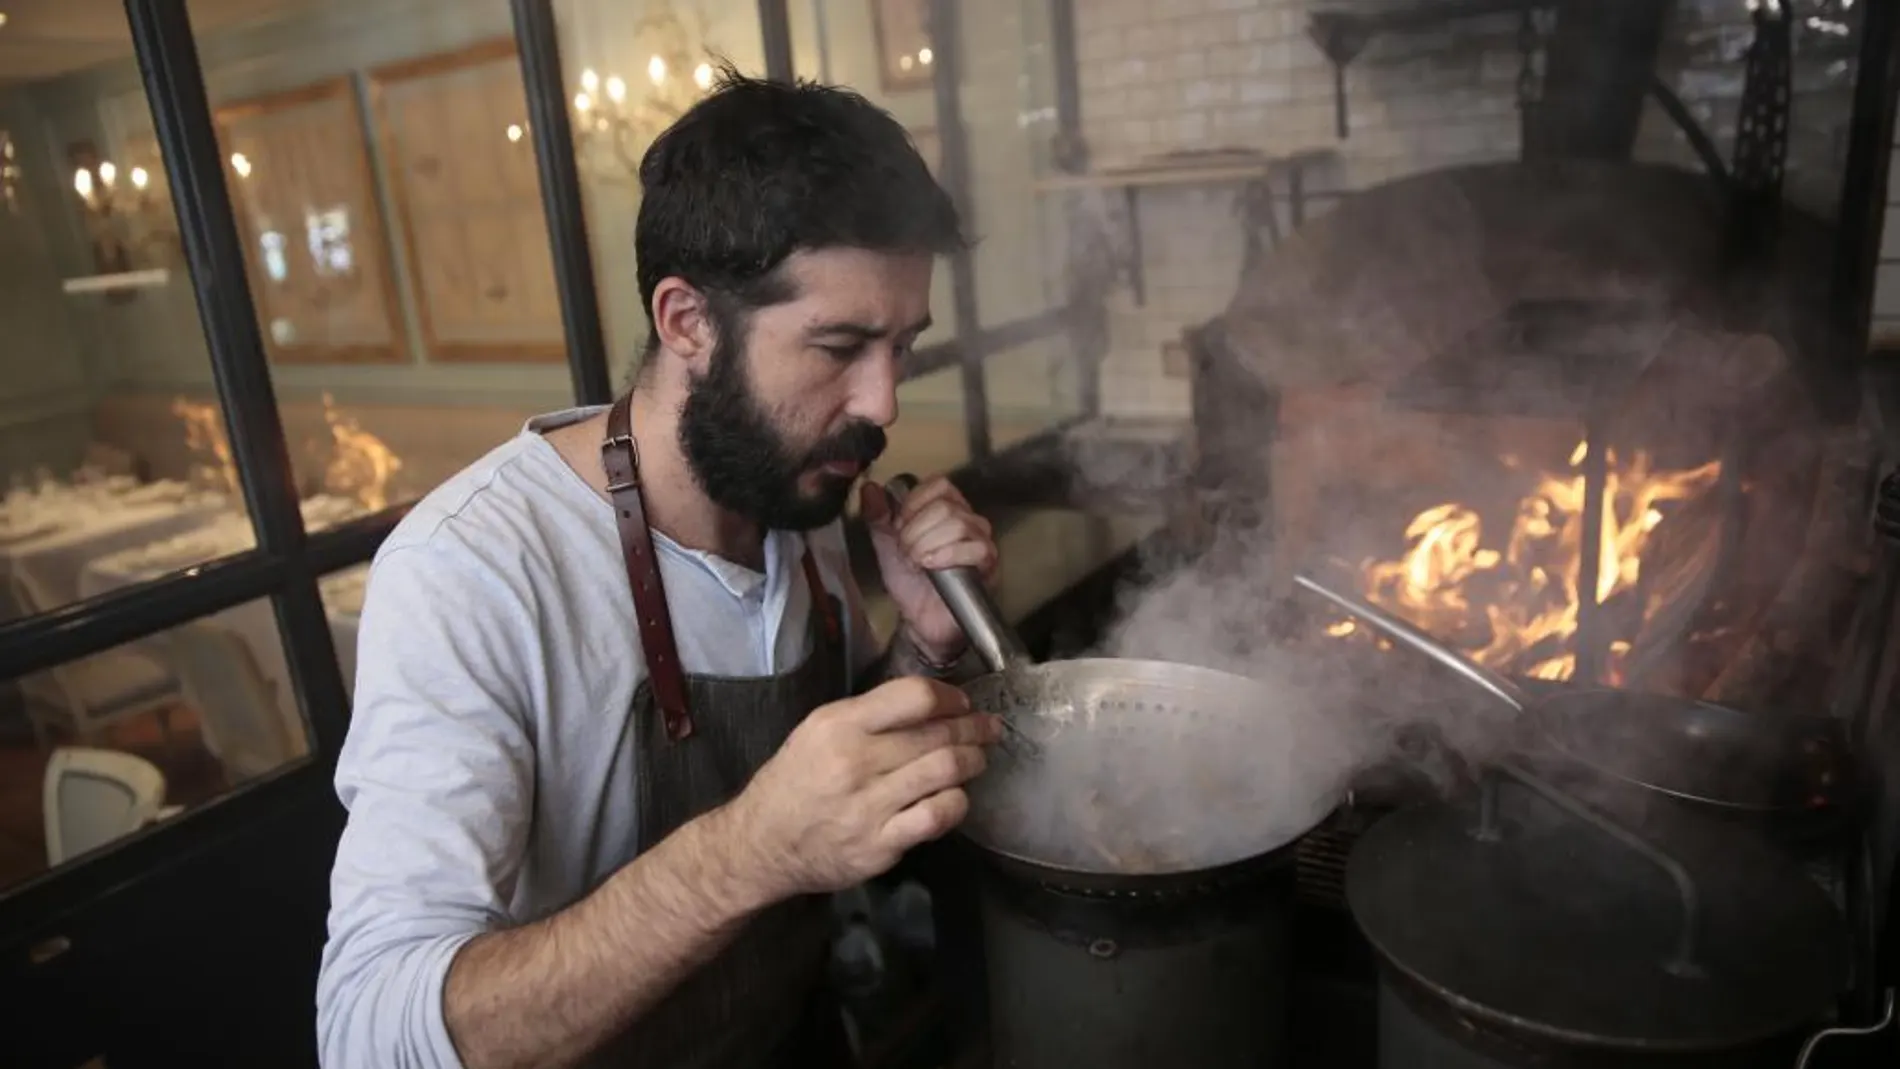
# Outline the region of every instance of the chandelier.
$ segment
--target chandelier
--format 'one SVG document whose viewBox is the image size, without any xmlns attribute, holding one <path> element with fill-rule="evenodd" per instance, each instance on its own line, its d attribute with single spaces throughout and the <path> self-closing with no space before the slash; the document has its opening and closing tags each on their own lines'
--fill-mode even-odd
<svg viewBox="0 0 1900 1069">
<path fill-rule="evenodd" d="M 662 0 L 636 25 L 632 38 L 634 55 L 646 54 L 643 72 L 631 81 L 612 71 L 604 76 L 590 67 L 582 71 L 573 101 L 576 148 L 580 164 L 598 179 L 615 184 L 638 184 L 639 160 L 653 140 L 710 90 L 715 73 L 704 45 L 704 18 L 695 10 L 691 28 Z M 519 137 L 511 128 L 510 138 Z"/>
</svg>

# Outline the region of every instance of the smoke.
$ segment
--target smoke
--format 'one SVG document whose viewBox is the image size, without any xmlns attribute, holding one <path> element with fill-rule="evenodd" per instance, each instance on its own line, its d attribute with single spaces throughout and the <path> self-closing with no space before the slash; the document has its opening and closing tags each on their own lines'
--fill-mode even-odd
<svg viewBox="0 0 1900 1069">
<path fill-rule="evenodd" d="M 1095 655 L 1193 665 L 1254 680 L 1249 707 L 1214 710 L 1189 726 L 1151 725 L 1117 733 L 1139 757 L 1094 744 L 1047 748 L 1043 784 L 1064 784 L 1062 795 L 1018 790 L 1029 777 L 997 776 L 994 831 L 1099 865 L 1116 853 L 1130 870 L 1233 858 L 1306 830 L 1349 783 L 1359 790 L 1387 770 L 1446 792 L 1516 743 L 1517 717 L 1499 701 L 1412 652 L 1330 637 L 1322 629 L 1342 616 L 1289 583 L 1298 571 L 1359 596 L 1361 576 L 1331 564 L 1360 562 L 1369 546 L 1393 552 L 1406 519 L 1439 500 L 1460 499 L 1510 516 L 1524 473 L 1563 465 L 1608 382 L 1622 393 L 1614 435 L 1676 450 L 1698 464 L 1786 374 L 1785 349 L 1732 309 L 1733 295 L 1710 277 L 1721 258 L 1721 222 L 1700 179 L 1672 171 L 1581 164 L 1559 172 L 1512 166 L 1470 168 L 1410 178 L 1361 194 L 1294 234 L 1243 277 L 1212 341 L 1231 378 L 1198 387 L 1227 408 L 1218 426 L 1191 429 L 1234 477 L 1225 485 L 1189 487 L 1181 455 L 1150 452 L 1145 463 L 1094 438 L 1079 441 L 1068 456 L 1079 484 L 1116 501 L 1145 500 L 1168 512 L 1191 545 L 1162 543 L 1147 563 L 1151 579 L 1126 591 Z M 1273 392 L 1280 409 L 1270 413 L 1228 382 Z M 1249 515 L 1248 504 L 1270 506 L 1270 521 Z"/>
</svg>

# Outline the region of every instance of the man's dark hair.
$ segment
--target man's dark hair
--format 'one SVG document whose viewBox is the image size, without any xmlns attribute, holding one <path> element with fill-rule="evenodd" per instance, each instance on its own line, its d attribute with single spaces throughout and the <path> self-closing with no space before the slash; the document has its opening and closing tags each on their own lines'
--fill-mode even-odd
<svg viewBox="0 0 1900 1069">
<path fill-rule="evenodd" d="M 651 322 L 655 287 L 666 277 L 679 277 L 709 296 L 717 318 L 738 327 L 747 311 L 793 297 L 778 267 L 795 252 L 842 246 L 888 252 L 949 253 L 966 245 L 957 210 L 896 120 L 854 91 L 805 81 L 793 83 L 750 78 L 723 64 L 715 88 L 655 140 L 642 159 L 639 177 L 644 188 L 635 233 L 638 287 L 650 327 L 648 353 L 658 344 Z"/>
</svg>

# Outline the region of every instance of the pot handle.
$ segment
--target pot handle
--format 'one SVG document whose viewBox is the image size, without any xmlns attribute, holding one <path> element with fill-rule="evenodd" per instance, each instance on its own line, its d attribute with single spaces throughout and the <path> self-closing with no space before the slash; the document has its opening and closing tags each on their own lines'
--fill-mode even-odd
<svg viewBox="0 0 1900 1069">
<path fill-rule="evenodd" d="M 1823 1041 L 1829 1038 L 1855 1036 L 1861 1037 L 1875 1035 L 1887 1028 L 1895 1019 L 1895 991 L 1891 988 L 1886 990 L 1884 1011 L 1880 1019 L 1872 1024 L 1861 1027 L 1837 1026 L 1823 1029 L 1810 1036 L 1804 1043 L 1794 1069 L 1807 1069 L 1816 1050 Z"/>
<path fill-rule="evenodd" d="M 1574 796 L 1513 761 L 1506 761 L 1497 766 L 1498 771 L 1519 782 L 1575 818 L 1589 824 L 1659 868 L 1674 884 L 1682 910 L 1682 926 L 1675 952 L 1664 965 L 1665 970 L 1676 976 L 1695 978 L 1706 974 L 1697 961 L 1697 945 L 1701 922 L 1700 895 L 1693 878 L 1684 866 L 1652 843 L 1598 812 Z M 1476 835 L 1487 842 L 1498 839 L 1496 804 L 1497 778 L 1493 776 L 1486 779 L 1480 800 L 1481 822 Z"/>
<path fill-rule="evenodd" d="M 1322 598 L 1390 638 L 1408 646 L 1480 687 L 1522 714 L 1532 704 L 1527 694 L 1509 679 L 1458 654 L 1414 626 L 1367 603 L 1329 588 L 1301 573 L 1294 580 L 1297 585 Z"/>
<path fill-rule="evenodd" d="M 975 569 L 967 566 L 927 570 L 931 582 L 989 671 L 999 673 L 1034 663 L 1018 635 L 1007 624 Z M 914 475 L 903 473 L 893 477 L 883 486 L 894 505 L 900 507 L 918 481 Z"/>
</svg>

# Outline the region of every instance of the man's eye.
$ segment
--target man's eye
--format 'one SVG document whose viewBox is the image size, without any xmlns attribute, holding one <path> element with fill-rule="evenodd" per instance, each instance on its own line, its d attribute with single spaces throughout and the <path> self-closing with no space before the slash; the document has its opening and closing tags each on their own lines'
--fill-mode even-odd
<svg viewBox="0 0 1900 1069">
<path fill-rule="evenodd" d="M 852 343 L 844 345 L 831 345 L 821 346 L 828 354 L 841 361 L 848 361 L 855 360 L 863 351 L 863 343 Z"/>
</svg>

